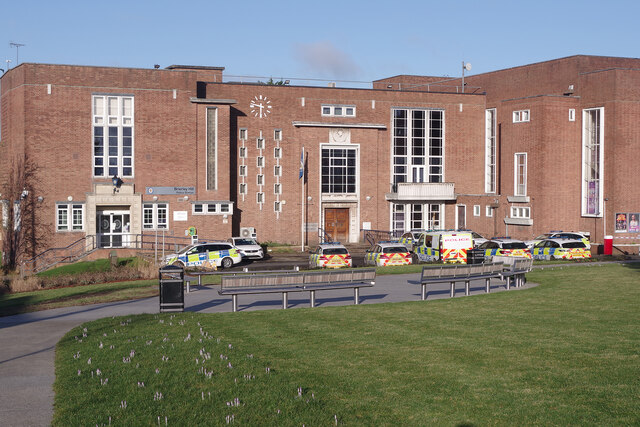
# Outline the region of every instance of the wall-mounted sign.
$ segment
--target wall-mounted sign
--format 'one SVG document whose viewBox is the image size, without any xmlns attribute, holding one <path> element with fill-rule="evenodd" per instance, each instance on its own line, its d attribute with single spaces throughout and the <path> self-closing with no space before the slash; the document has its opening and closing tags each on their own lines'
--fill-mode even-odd
<svg viewBox="0 0 640 427">
<path fill-rule="evenodd" d="M 188 217 L 187 215 L 187 211 L 174 211 L 173 214 L 173 221 L 187 221 Z"/>
<path fill-rule="evenodd" d="M 180 195 L 195 194 L 195 186 L 189 187 L 146 187 L 145 194 L 154 195 Z"/>
</svg>

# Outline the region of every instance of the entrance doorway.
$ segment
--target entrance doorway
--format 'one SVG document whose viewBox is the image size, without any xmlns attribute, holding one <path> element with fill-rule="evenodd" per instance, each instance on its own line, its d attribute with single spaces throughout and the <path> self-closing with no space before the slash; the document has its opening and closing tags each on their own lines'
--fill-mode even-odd
<svg viewBox="0 0 640 427">
<path fill-rule="evenodd" d="M 121 210 L 106 210 L 102 211 L 97 211 L 97 237 L 98 247 L 105 248 L 113 248 L 128 247 L 130 242 L 130 212 Z"/>
<path fill-rule="evenodd" d="M 334 241 L 345 242 L 349 242 L 349 208 L 327 208 L 324 212 L 324 227 L 326 232 L 331 236 Z"/>
</svg>

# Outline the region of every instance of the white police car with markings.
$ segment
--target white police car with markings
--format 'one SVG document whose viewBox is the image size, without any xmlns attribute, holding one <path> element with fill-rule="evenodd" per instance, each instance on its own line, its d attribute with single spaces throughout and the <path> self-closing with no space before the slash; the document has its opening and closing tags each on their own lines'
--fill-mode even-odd
<svg viewBox="0 0 640 427">
<path fill-rule="evenodd" d="M 555 238 L 553 239 L 546 239 L 537 243 L 532 250 L 533 259 L 538 260 L 569 259 L 582 259 L 591 258 L 591 253 L 584 241 L 575 239 L 561 239 Z"/>
<path fill-rule="evenodd" d="M 387 266 L 407 265 L 412 264 L 412 255 L 402 243 L 398 242 L 380 242 L 365 252 L 364 263 L 366 265 L 372 265 L 380 267 Z"/>
<path fill-rule="evenodd" d="M 309 263 L 309 268 L 333 268 L 352 267 L 352 259 L 346 247 L 338 242 L 327 243 L 319 244 L 314 250 L 310 252 Z"/>
<path fill-rule="evenodd" d="M 229 268 L 243 260 L 240 251 L 231 244 L 227 242 L 206 242 L 204 243 L 199 243 L 187 246 L 177 253 L 166 256 L 164 261 L 168 264 L 172 264 L 180 266 L 184 268 L 195 268 L 216 269 L 220 267 L 225 268 Z"/>
</svg>

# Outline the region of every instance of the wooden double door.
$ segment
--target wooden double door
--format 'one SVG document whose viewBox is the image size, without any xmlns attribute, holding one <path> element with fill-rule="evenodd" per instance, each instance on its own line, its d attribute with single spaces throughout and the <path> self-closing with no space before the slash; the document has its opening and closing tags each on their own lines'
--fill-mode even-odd
<svg viewBox="0 0 640 427">
<path fill-rule="evenodd" d="M 345 243 L 349 242 L 349 208 L 326 208 L 324 211 L 324 230 L 330 235 L 334 241 Z"/>
</svg>

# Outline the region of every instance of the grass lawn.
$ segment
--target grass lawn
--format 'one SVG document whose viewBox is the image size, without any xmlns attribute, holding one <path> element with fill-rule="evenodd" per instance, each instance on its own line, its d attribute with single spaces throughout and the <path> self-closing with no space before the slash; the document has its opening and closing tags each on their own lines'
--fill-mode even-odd
<svg viewBox="0 0 640 427">
<path fill-rule="evenodd" d="M 189 313 L 144 315 L 102 319 L 74 329 L 59 342 L 56 353 L 55 409 L 54 425 L 230 425 L 403 425 L 640 425 L 640 309 L 640 269 L 636 266 L 610 265 L 535 271 L 526 276 L 541 285 L 532 289 L 442 300 L 323 308 L 208 314 Z"/>
</svg>

